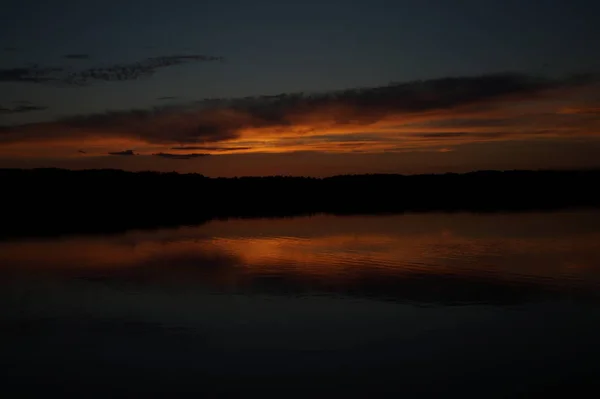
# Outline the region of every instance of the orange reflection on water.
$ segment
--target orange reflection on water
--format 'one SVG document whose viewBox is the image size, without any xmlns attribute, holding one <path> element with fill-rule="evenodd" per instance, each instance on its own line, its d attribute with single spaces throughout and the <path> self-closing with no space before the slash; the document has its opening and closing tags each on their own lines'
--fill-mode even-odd
<svg viewBox="0 0 600 399">
<path fill-rule="evenodd" d="M 498 278 L 506 277 L 551 278 L 571 277 L 575 274 L 583 274 L 585 278 L 600 277 L 600 251 L 594 248 L 600 240 L 600 233 L 566 242 L 550 238 L 524 239 L 499 239 L 462 237 L 445 231 L 435 233 L 400 237 L 381 235 L 349 235 L 327 236 L 310 239 L 289 237 L 233 238 L 214 238 L 209 245 L 238 256 L 247 273 L 269 273 L 307 275 L 317 277 L 348 277 L 366 272 L 384 275 L 398 275 L 411 273 L 493 275 Z"/>
<path fill-rule="evenodd" d="M 332 282 L 359 278 L 366 274 L 379 276 L 440 275 L 492 277 L 497 280 L 575 281 L 594 284 L 600 282 L 600 232 L 594 221 L 600 216 L 593 214 L 495 215 L 441 214 L 370 217 L 344 217 L 320 216 L 305 218 L 270 220 L 218 221 L 197 227 L 146 232 L 132 232 L 121 235 L 104 237 L 77 237 L 6 242 L 0 243 L 0 271 L 67 271 L 71 273 L 131 273 L 153 279 L 195 279 L 226 282 L 233 285 L 253 277 L 278 275 L 317 279 Z"/>
</svg>

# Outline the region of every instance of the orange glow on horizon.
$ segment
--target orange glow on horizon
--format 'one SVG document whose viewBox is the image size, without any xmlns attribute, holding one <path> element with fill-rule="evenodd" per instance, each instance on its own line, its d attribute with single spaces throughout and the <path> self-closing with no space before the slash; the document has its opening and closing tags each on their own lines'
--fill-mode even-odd
<svg viewBox="0 0 600 399">
<path fill-rule="evenodd" d="M 525 98 L 511 95 L 498 100 L 426 111 L 379 111 L 341 105 L 328 105 L 321 108 L 290 110 L 282 122 L 267 123 L 248 113 L 226 109 L 218 109 L 207 111 L 182 111 L 178 114 L 158 114 L 148 121 L 116 115 L 115 125 L 109 129 L 100 125 L 87 128 L 62 125 L 56 122 L 27 125 L 5 135 L 4 142 L 0 141 L 0 156 L 18 158 L 62 157 L 67 158 L 108 156 L 108 152 L 121 152 L 130 149 L 141 156 L 159 153 L 216 155 L 254 153 L 282 153 L 308 151 L 330 153 L 431 151 L 444 152 L 462 144 L 553 138 L 573 138 L 600 137 L 600 120 L 598 108 L 581 103 L 576 94 L 565 90 L 558 90 L 553 93 Z M 170 131 L 193 132 L 199 125 L 206 124 L 219 133 L 214 138 L 201 142 L 168 136 Z"/>
</svg>

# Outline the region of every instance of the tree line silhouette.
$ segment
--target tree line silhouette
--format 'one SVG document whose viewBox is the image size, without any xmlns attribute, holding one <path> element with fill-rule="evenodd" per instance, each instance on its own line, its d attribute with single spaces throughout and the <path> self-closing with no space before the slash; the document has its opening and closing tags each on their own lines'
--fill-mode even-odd
<svg viewBox="0 0 600 399">
<path fill-rule="evenodd" d="M 447 212 L 466 211 L 481 212 L 551 210 L 575 207 L 600 207 L 600 193 L 594 185 L 600 180 L 600 170 L 556 171 L 482 171 L 460 174 L 456 173 L 412 175 L 381 174 L 345 175 L 323 178 L 277 176 L 263 177 L 211 178 L 198 174 L 187 174 L 152 172 L 132 172 L 110 169 L 76 171 L 50 168 L 46 169 L 0 169 L 0 178 L 3 188 L 3 219 L 0 236 L 5 237 L 93 232 L 104 233 L 136 228 L 154 228 L 170 226 L 199 224 L 214 218 L 245 217 L 280 217 L 320 213 L 341 214 L 370 214 L 439 211 Z"/>
</svg>

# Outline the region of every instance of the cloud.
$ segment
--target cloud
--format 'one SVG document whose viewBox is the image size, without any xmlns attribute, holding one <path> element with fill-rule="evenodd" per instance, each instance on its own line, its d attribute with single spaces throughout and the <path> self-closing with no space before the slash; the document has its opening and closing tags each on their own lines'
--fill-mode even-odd
<svg viewBox="0 0 600 399">
<path fill-rule="evenodd" d="M 130 150 L 119 151 L 115 152 L 111 152 L 107 153 L 110 155 L 123 156 L 134 156 L 136 155 L 133 150 L 130 149 Z"/>
<path fill-rule="evenodd" d="M 449 119 L 437 120 L 432 120 L 429 124 L 429 126 L 440 128 L 471 128 L 475 127 L 480 128 L 482 127 L 501 128 L 512 125 L 514 122 L 514 117 L 497 118 L 483 118 L 479 117 L 471 118 L 461 118 L 461 117 Z"/>
<path fill-rule="evenodd" d="M 416 136 L 428 139 L 434 139 L 438 138 L 443 139 L 458 139 L 467 137 L 478 138 L 497 138 L 506 136 L 510 136 L 510 134 L 506 132 L 436 132 L 434 133 L 415 133 Z"/>
<path fill-rule="evenodd" d="M 253 147 L 235 147 L 203 146 L 182 146 L 180 147 L 171 147 L 170 150 L 183 151 L 192 151 L 196 150 L 207 151 L 221 152 L 226 151 L 239 151 L 248 150 Z"/>
<path fill-rule="evenodd" d="M 222 57 L 202 55 L 172 55 L 168 56 L 151 57 L 139 62 L 131 63 L 117 64 L 106 67 L 91 68 L 81 71 L 71 72 L 63 80 L 67 84 L 84 85 L 93 81 L 118 81 L 133 80 L 152 75 L 159 69 L 178 65 L 193 62 L 201 62 L 222 61 Z"/>
<path fill-rule="evenodd" d="M 44 83 L 61 80 L 55 75 L 64 71 L 64 68 L 52 67 L 41 67 L 37 65 L 33 65 L 33 66 L 17 68 L 8 68 L 0 69 L 0 82 L 17 82 L 40 83 Z"/>
<path fill-rule="evenodd" d="M 90 139 L 125 140 L 114 145 L 134 146 L 143 154 L 169 153 L 169 151 L 201 151 L 209 153 L 313 151 L 394 151 L 415 150 L 422 147 L 441 148 L 468 142 L 516 139 L 532 136 L 581 134 L 585 129 L 600 132 L 600 119 L 595 113 L 567 114 L 556 111 L 566 107 L 565 103 L 572 100 L 576 103 L 580 91 L 598 85 L 595 75 L 582 75 L 553 78 L 511 73 L 478 76 L 453 77 L 313 94 L 293 93 L 265 96 L 225 99 L 209 99 L 185 105 L 156 107 L 151 109 L 116 111 L 67 117 L 55 121 L 6 127 L 0 130 L 0 143 L 8 143 L 57 140 L 79 141 L 77 149 L 84 145 L 80 141 Z M 151 64 L 160 66 L 185 61 L 189 58 L 167 58 L 154 60 Z"/>
<path fill-rule="evenodd" d="M 430 133 L 420 134 L 420 137 L 429 138 L 448 138 L 463 137 L 468 135 L 471 133 L 459 132 L 441 132 L 437 133 Z"/>
<path fill-rule="evenodd" d="M 24 113 L 28 112 L 39 111 L 48 109 L 48 107 L 44 106 L 30 105 L 26 105 L 24 102 L 23 105 L 19 105 L 15 107 L 10 108 L 0 107 L 0 114 L 9 114 Z"/>
<path fill-rule="evenodd" d="M 73 85 L 85 85 L 97 81 L 120 81 L 133 80 L 152 75 L 159 69 L 192 62 L 207 62 L 222 61 L 224 57 L 194 54 L 196 55 L 176 55 L 152 57 L 133 63 L 126 63 L 76 70 L 64 67 L 41 67 L 36 64 L 26 67 L 0 69 L 0 82 L 51 83 Z M 76 59 L 86 59 L 90 58 L 88 54 L 66 54 L 63 58 Z"/>
<path fill-rule="evenodd" d="M 80 53 L 75 53 L 71 54 L 67 54 L 63 55 L 63 58 L 69 59 L 82 60 L 90 59 L 91 58 L 90 54 Z"/>
<path fill-rule="evenodd" d="M 159 97 L 156 99 L 162 101 L 167 100 L 172 100 L 178 98 L 175 96 L 162 96 L 164 97 Z"/>
<path fill-rule="evenodd" d="M 559 111 L 560 114 L 565 114 L 569 115 L 578 114 L 585 114 L 600 115 L 600 106 L 584 106 L 580 107 L 570 107 L 564 108 L 560 110 Z"/>
<path fill-rule="evenodd" d="M 177 154 L 167 153 L 161 153 L 155 153 L 151 155 L 169 159 L 175 159 L 184 160 L 208 156 L 211 154 L 201 153 Z"/>
</svg>

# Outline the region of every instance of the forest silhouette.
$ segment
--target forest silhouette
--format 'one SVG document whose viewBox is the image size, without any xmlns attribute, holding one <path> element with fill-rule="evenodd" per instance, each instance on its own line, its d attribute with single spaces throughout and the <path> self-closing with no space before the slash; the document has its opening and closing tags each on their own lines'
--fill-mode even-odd
<svg viewBox="0 0 600 399">
<path fill-rule="evenodd" d="M 285 217 L 320 213 L 337 214 L 376 214 L 414 212 L 458 212 L 539 211 L 600 206 L 600 193 L 594 185 L 600 178 L 600 170 L 480 171 L 461 174 L 450 173 L 442 174 L 405 175 L 389 174 L 343 175 L 324 178 L 275 176 L 265 177 L 211 178 L 202 175 L 153 172 L 132 172 L 110 169 L 86 170 L 47 169 L 0 169 L 0 178 L 3 188 L 4 219 L 0 231 L 1 238 L 76 233 L 110 233 L 124 230 L 200 224 L 212 219 L 256 217 Z"/>
</svg>

